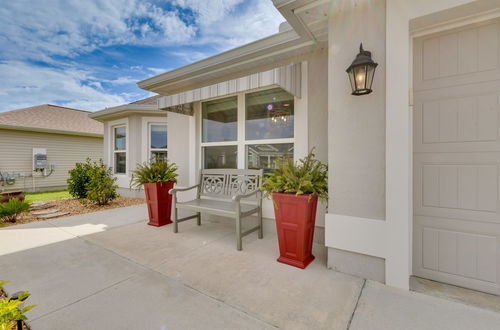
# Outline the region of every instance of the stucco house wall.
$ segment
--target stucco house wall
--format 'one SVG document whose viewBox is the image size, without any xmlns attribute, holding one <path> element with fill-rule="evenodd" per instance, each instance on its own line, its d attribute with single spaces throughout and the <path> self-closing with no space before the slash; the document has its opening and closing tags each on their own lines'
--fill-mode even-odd
<svg viewBox="0 0 500 330">
<path fill-rule="evenodd" d="M 116 107 L 104 109 L 93 113 L 88 116 L 103 123 L 104 127 L 103 160 L 106 165 L 112 167 L 114 172 L 114 128 L 119 127 L 125 127 L 126 133 L 125 145 L 126 161 L 126 169 L 125 173 L 116 173 L 113 175 L 117 178 L 118 192 L 121 196 L 129 197 L 144 198 L 144 192 L 140 189 L 132 189 L 131 186 L 132 171 L 136 169 L 137 165 L 145 162 L 151 160 L 150 135 L 150 124 L 167 125 L 167 139 L 171 138 L 170 128 L 167 124 L 167 112 L 158 110 L 156 97 L 152 97 L 146 99 Z M 176 153 L 177 148 L 170 149 L 171 144 L 168 139 L 168 157 Z M 181 141 L 183 145 L 188 142 Z M 171 128 L 175 131 L 177 128 Z"/>
<path fill-rule="evenodd" d="M 297 160 L 307 155 L 308 151 L 314 148 L 317 157 L 326 163 L 328 159 L 327 155 L 328 135 L 327 105 L 328 93 L 327 85 L 328 81 L 328 74 L 324 69 L 328 59 L 328 53 L 326 48 L 321 48 L 311 53 L 281 62 L 281 64 L 298 62 L 302 64 L 301 71 L 302 96 L 294 98 L 295 123 L 294 134 L 294 158 Z M 180 166 L 179 186 L 197 185 L 199 172 L 202 167 L 201 146 L 201 103 L 207 101 L 193 102 L 194 116 L 189 116 L 168 111 L 169 159 Z M 322 203 L 318 205 L 315 237 L 316 242 L 324 243 L 324 217 L 327 205 Z M 263 200 L 263 216 L 271 219 L 275 218 L 271 200 Z M 257 66 L 252 71 L 242 72 L 241 75 L 265 70 L 268 66 Z M 188 199 L 192 196 L 185 192 L 180 198 Z M 249 90 L 239 94 L 243 95 L 256 90 Z M 237 93 L 226 96 L 238 95 Z"/>
<path fill-rule="evenodd" d="M 4 173 L 15 174 L 34 175 L 31 177 L 17 177 L 15 185 L 2 185 L 0 182 L 0 191 L 7 190 L 41 191 L 52 190 L 65 189 L 67 186 L 68 171 L 74 167 L 75 163 L 85 161 L 87 157 L 97 160 L 103 157 L 103 137 L 90 137 L 14 130 L 0 129 L 0 172 Z M 42 177 L 37 173 L 33 173 L 33 148 L 45 148 L 47 151 L 47 160 L 49 165 L 56 166 L 53 172 L 50 176 Z"/>
</svg>

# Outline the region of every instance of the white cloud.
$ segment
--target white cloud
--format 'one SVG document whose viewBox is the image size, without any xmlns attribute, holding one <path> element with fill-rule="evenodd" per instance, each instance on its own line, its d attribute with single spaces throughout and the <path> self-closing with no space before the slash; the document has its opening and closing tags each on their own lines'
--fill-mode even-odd
<svg viewBox="0 0 500 330">
<path fill-rule="evenodd" d="M 199 39 L 195 41 L 199 44 L 208 44 L 213 45 L 222 50 L 224 50 L 245 44 L 278 32 L 279 24 L 285 20 L 269 0 L 255 0 L 251 1 L 239 0 L 213 0 L 209 1 L 197 0 L 176 0 L 175 2 L 180 6 L 184 8 L 189 9 L 196 13 L 196 21 L 199 28 Z M 245 10 L 236 10 L 242 5 L 246 6 Z"/>
<path fill-rule="evenodd" d="M 152 67 L 148 67 L 147 70 L 156 75 L 158 75 L 166 72 L 171 70 L 172 69 L 158 68 Z"/>
<path fill-rule="evenodd" d="M 108 0 L 104 1 L 92 0 L 50 0 L 40 1 L 19 0 L 15 1 L 3 1 L 0 10 L 0 47 L 4 58 L 18 59 L 23 58 L 49 61 L 52 55 L 75 56 L 80 53 L 88 52 L 100 47 L 114 45 L 165 45 L 187 42 L 195 36 L 196 30 L 195 25 L 187 25 L 180 17 L 178 11 L 167 11 L 149 2 L 138 0 Z"/>
<path fill-rule="evenodd" d="M 215 49 L 224 50 L 247 43 L 277 32 L 279 24 L 283 19 L 269 0 L 84 0 L 46 0 L 42 1 L 17 0 L 1 2 L 0 11 L 0 111 L 46 103 L 53 103 L 90 110 L 94 110 L 129 102 L 144 96 L 145 92 L 130 93 L 135 87 L 136 81 L 152 74 L 160 74 L 175 68 L 169 61 L 170 57 L 175 58 L 175 63 L 190 63 L 204 58 Z M 165 63 L 155 64 L 145 62 L 141 65 L 126 63 L 126 55 L 115 49 L 106 48 L 108 58 L 120 58 L 120 63 L 113 64 L 103 70 L 97 65 L 82 70 L 82 63 L 76 63 L 77 57 L 110 46 L 132 46 L 147 46 L 165 53 Z M 112 89 L 129 92 L 112 95 Z M 119 72 L 115 77 L 109 77 L 112 71 Z M 189 51 L 189 46 L 193 46 L 197 50 Z"/>
<path fill-rule="evenodd" d="M 59 70 L 51 68 L 45 68 L 31 65 L 17 61 L 0 62 L 0 71 L 2 74 L 2 79 L 0 79 L 0 111 L 21 108 L 40 104 L 51 103 L 57 100 L 59 105 L 67 106 L 85 110 L 98 110 L 106 107 L 118 105 L 126 103 L 130 101 L 125 95 L 116 95 L 110 94 L 94 86 L 92 81 L 87 85 L 81 83 L 86 79 L 90 79 L 87 72 L 79 70 Z"/>
</svg>

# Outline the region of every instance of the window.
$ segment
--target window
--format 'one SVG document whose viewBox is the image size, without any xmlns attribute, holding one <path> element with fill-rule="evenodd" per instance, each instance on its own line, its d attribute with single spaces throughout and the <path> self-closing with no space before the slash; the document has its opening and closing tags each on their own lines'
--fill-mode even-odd
<svg viewBox="0 0 500 330">
<path fill-rule="evenodd" d="M 166 161 L 167 159 L 168 136 L 167 135 L 167 125 L 161 124 L 149 124 L 150 148 L 150 155 L 151 159 L 162 161 Z"/>
<path fill-rule="evenodd" d="M 294 134 L 294 100 L 292 95 L 279 88 L 273 89 L 246 94 L 246 120 L 245 124 L 246 140 L 276 139 L 279 138 L 293 138 Z"/>
<path fill-rule="evenodd" d="M 276 168 L 276 160 L 285 158 L 285 159 L 289 158 L 293 159 L 294 143 L 283 143 L 281 144 L 254 144 L 246 146 L 247 162 L 247 168 L 252 169 L 264 169 L 265 174 L 269 173 Z"/>
<path fill-rule="evenodd" d="M 212 142 L 233 141 L 237 141 L 237 97 L 231 97 L 205 102 L 202 105 L 202 142 Z"/>
<path fill-rule="evenodd" d="M 114 157 L 114 173 L 119 174 L 126 174 L 126 143 L 127 145 L 126 136 L 127 132 L 126 131 L 126 126 L 117 126 L 119 127 L 114 127 L 113 132 L 114 133 L 113 137 L 114 145 L 113 149 Z"/>
<path fill-rule="evenodd" d="M 204 169 L 219 168 L 237 168 L 237 146 L 213 146 L 209 147 L 203 147 L 204 155 Z"/>
<path fill-rule="evenodd" d="M 276 159 L 284 157 L 293 159 L 294 153 L 294 96 L 279 88 L 265 90 L 246 94 L 241 93 L 237 96 L 223 98 L 202 103 L 201 140 L 203 168 L 237 168 L 264 169 L 265 173 L 269 173 L 276 165 Z M 237 104 L 241 104 L 240 109 Z"/>
</svg>

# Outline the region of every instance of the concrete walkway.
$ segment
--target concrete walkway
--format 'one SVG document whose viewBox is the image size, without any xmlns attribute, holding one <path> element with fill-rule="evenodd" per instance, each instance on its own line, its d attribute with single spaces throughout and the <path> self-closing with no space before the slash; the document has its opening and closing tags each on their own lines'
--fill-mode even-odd
<svg viewBox="0 0 500 330">
<path fill-rule="evenodd" d="M 33 294 L 28 301 L 38 306 L 27 314 L 33 329 L 316 329 L 499 329 L 500 314 L 490 311 L 417 293 L 398 290 L 326 269 L 325 247 L 315 246 L 316 259 L 305 271 L 275 262 L 278 252 L 274 223 L 265 221 L 265 238 L 259 241 L 255 234 L 244 237 L 243 252 L 235 250 L 234 223 L 229 219 L 205 220 L 200 228 L 194 222 L 180 223 L 180 234 L 173 234 L 171 226 L 158 228 L 146 226 L 146 207 L 142 205 L 4 228 L 0 230 L 0 278 L 12 282 L 6 286 L 7 291 L 28 290 Z M 245 226 L 253 226 L 251 218 Z"/>
</svg>

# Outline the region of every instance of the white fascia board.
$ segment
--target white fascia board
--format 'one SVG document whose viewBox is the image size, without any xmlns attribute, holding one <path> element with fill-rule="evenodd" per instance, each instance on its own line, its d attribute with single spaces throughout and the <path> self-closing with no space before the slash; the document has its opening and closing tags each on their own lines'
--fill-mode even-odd
<svg viewBox="0 0 500 330">
<path fill-rule="evenodd" d="M 91 113 L 89 117 L 95 120 L 102 121 L 106 120 L 112 117 L 123 116 L 133 114 L 145 114 L 145 115 L 161 113 L 158 107 L 158 104 L 154 105 L 136 104 L 126 104 L 128 105 L 123 105 L 115 107 L 105 109 Z"/>
</svg>

